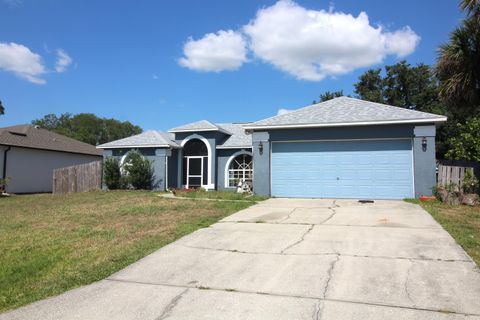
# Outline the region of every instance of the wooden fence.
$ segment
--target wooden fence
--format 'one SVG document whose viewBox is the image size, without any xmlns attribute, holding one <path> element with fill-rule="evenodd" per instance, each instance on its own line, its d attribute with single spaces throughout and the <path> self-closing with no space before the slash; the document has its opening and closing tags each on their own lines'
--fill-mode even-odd
<svg viewBox="0 0 480 320">
<path fill-rule="evenodd" d="M 438 167 L 437 180 L 437 185 L 442 186 L 453 183 L 459 188 L 462 186 L 465 174 L 470 169 L 474 175 L 478 178 L 480 178 L 480 163 L 478 162 L 459 161 L 451 160 L 441 160 L 437 162 Z"/>
<path fill-rule="evenodd" d="M 97 189 L 101 189 L 102 179 L 102 161 L 97 161 L 89 163 L 62 168 L 55 169 L 53 173 L 53 194 L 63 194 L 75 192 L 85 192 Z"/>
</svg>

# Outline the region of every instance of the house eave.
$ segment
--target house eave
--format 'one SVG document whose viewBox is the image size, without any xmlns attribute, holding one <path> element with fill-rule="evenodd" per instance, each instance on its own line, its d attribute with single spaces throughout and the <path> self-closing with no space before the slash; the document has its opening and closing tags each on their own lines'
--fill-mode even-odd
<svg viewBox="0 0 480 320">
<path fill-rule="evenodd" d="M 199 132 L 209 132 L 218 131 L 224 133 L 228 135 L 232 135 L 232 133 L 226 130 L 220 129 L 219 128 L 217 129 L 211 128 L 213 129 L 183 129 L 175 130 L 175 129 L 167 131 L 170 133 L 180 133 Z"/>
<path fill-rule="evenodd" d="M 248 146 L 217 146 L 216 149 L 250 149 L 253 147 L 250 145 Z"/>
<path fill-rule="evenodd" d="M 153 144 L 151 145 L 130 145 L 110 146 L 102 146 L 102 145 L 95 147 L 98 149 L 116 149 L 135 148 L 181 148 L 177 146 L 168 145 L 164 144 L 164 145 Z"/>
<path fill-rule="evenodd" d="M 320 123 L 304 124 L 278 125 L 260 125 L 244 126 L 243 128 L 246 130 L 252 130 L 277 129 L 285 129 L 308 128 L 336 127 L 359 126 L 377 125 L 398 124 L 403 124 L 426 123 L 436 123 L 443 122 L 447 121 L 447 117 L 441 117 L 437 118 L 421 119 L 397 120 L 377 121 L 353 122 L 327 123 L 319 124 Z"/>
</svg>

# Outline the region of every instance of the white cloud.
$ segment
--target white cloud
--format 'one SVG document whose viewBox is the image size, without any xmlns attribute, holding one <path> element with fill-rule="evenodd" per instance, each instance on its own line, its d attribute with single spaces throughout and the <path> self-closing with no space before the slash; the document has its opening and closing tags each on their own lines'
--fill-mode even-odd
<svg viewBox="0 0 480 320">
<path fill-rule="evenodd" d="M 185 44 L 183 50 L 184 56 L 179 61 L 180 65 L 197 71 L 216 72 L 227 70 L 237 70 L 241 65 L 247 61 L 246 53 L 247 55 L 246 43 L 243 37 L 240 33 L 230 30 L 227 31 L 221 30 L 215 34 L 213 33 L 206 34 L 203 38 L 196 40 L 190 38 Z"/>
<path fill-rule="evenodd" d="M 65 71 L 66 71 L 67 67 L 71 64 L 73 60 L 72 59 L 63 49 L 57 49 L 56 51 L 57 59 L 55 64 L 55 68 L 56 72 L 61 73 Z"/>
<path fill-rule="evenodd" d="M 2 70 L 13 73 L 19 77 L 36 84 L 43 84 L 47 82 L 40 77 L 46 73 L 46 71 L 41 56 L 33 52 L 28 48 L 22 45 L 14 43 L 0 43 L 0 70 Z"/>
<path fill-rule="evenodd" d="M 413 52 L 421 39 L 409 26 L 392 32 L 386 30 L 380 26 L 372 26 L 366 13 L 362 12 L 357 16 L 336 11 L 331 4 L 328 10 L 309 10 L 290 0 L 280 0 L 276 4 L 258 10 L 255 17 L 239 31 L 220 31 L 216 34 L 208 34 L 199 40 L 188 40 L 184 48 L 185 58 L 180 59 L 180 64 L 194 70 L 209 71 L 235 70 L 247 61 L 245 41 L 248 41 L 248 49 L 259 59 L 299 79 L 314 81 L 320 81 L 326 77 L 345 74 L 359 68 L 371 66 L 380 63 L 389 55 L 403 57 Z"/>
<path fill-rule="evenodd" d="M 391 33 L 386 32 L 380 27 L 371 26 L 367 14 L 362 11 L 357 17 L 339 12 L 320 10 L 307 10 L 291 0 L 281 0 L 272 6 L 260 9 L 254 19 L 243 30 L 250 39 L 250 48 L 257 57 L 294 76 L 299 79 L 315 81 L 319 81 L 328 76 L 335 76 L 350 72 L 358 68 L 365 67 L 382 62 L 386 55 L 393 54 L 402 57 L 413 52 L 420 39 L 409 27 Z"/>
<path fill-rule="evenodd" d="M 280 108 L 279 110 L 278 108 L 277 115 L 281 115 L 293 112 L 294 110 L 295 112 L 295 110 Z"/>
</svg>

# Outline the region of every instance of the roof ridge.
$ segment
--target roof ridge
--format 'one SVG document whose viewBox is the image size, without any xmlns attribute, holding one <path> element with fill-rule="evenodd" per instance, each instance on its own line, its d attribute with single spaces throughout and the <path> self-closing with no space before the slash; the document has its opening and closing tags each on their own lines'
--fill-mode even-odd
<svg viewBox="0 0 480 320">
<path fill-rule="evenodd" d="M 442 115 L 440 115 L 432 113 L 422 111 L 411 109 L 406 108 L 397 106 L 391 105 L 384 103 L 375 102 L 367 100 L 364 100 L 357 98 L 345 96 L 340 97 L 336 98 L 333 99 L 344 98 L 352 100 L 365 102 L 373 104 L 384 107 L 393 108 L 400 110 L 402 110 L 413 111 L 417 113 L 421 113 L 435 116 L 440 117 L 445 117 Z"/>
</svg>

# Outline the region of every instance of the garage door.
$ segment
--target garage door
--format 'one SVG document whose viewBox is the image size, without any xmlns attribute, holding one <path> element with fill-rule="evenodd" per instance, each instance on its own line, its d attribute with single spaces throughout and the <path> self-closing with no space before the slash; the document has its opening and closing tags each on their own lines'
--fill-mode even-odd
<svg viewBox="0 0 480 320">
<path fill-rule="evenodd" d="M 405 140 L 344 141 L 272 143 L 271 186 L 273 196 L 282 197 L 311 197 L 334 198 L 383 199 L 397 199 L 410 198 L 414 197 L 413 184 L 413 165 L 411 139 Z"/>
</svg>

